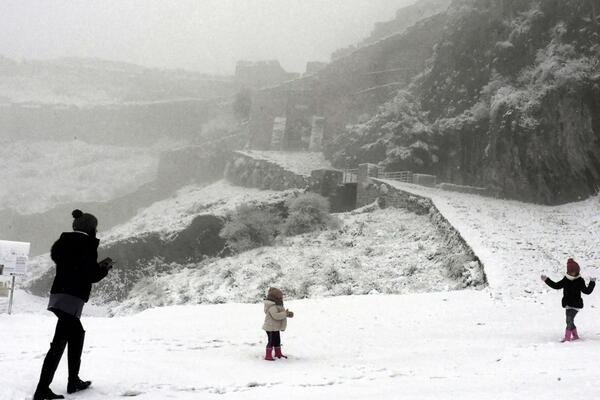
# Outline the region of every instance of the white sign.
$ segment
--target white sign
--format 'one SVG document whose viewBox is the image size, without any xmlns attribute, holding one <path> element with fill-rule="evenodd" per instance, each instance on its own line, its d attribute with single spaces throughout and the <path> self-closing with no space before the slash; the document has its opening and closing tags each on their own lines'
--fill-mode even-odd
<svg viewBox="0 0 600 400">
<path fill-rule="evenodd" d="M 0 265 L 3 265 L 2 271 L 2 275 L 26 275 L 26 264 L 30 249 L 30 243 L 20 242 L 4 241 L 0 240 Z"/>
</svg>

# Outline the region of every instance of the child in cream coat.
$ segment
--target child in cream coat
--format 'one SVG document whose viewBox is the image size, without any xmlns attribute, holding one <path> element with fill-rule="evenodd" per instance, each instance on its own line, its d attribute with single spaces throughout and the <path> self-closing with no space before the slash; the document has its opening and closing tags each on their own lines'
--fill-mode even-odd
<svg viewBox="0 0 600 400">
<path fill-rule="evenodd" d="M 287 324 L 287 318 L 292 318 L 294 313 L 284 308 L 283 303 L 283 292 L 276 288 L 269 288 L 267 297 L 264 301 L 264 306 L 265 318 L 263 328 L 266 332 L 268 337 L 268 343 L 266 347 L 266 351 L 265 360 L 274 361 L 272 352 L 274 347 L 276 358 L 288 358 L 281 351 L 281 343 L 280 332 L 285 331 Z"/>
</svg>

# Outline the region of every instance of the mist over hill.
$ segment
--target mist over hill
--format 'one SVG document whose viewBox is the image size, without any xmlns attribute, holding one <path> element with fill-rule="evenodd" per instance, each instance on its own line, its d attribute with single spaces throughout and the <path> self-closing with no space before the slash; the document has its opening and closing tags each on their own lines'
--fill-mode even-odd
<svg viewBox="0 0 600 400">
<path fill-rule="evenodd" d="M 18 61 L 0 56 L 0 103 L 33 103 L 58 104 L 82 107 L 100 105 L 130 103 L 141 103 L 187 99 L 207 99 L 230 96 L 233 91 L 233 79 L 229 76 L 216 76 L 181 70 L 167 70 L 153 69 L 127 63 L 85 58 L 63 58 L 52 60 L 26 60 Z"/>
</svg>

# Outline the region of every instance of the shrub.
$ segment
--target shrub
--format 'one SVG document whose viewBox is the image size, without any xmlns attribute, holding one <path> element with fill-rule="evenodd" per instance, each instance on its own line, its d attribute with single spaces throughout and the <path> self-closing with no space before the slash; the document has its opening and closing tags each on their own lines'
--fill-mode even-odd
<svg viewBox="0 0 600 400">
<path fill-rule="evenodd" d="M 342 276 L 338 270 L 335 266 L 329 266 L 324 272 L 324 279 L 326 288 L 330 290 L 334 288 L 336 286 L 343 282 Z"/>
<path fill-rule="evenodd" d="M 462 279 L 467 271 L 465 265 L 470 261 L 468 256 L 461 254 L 453 254 L 447 257 L 446 264 L 447 276 L 454 280 L 462 280 Z"/>
<path fill-rule="evenodd" d="M 313 193 L 307 193 L 287 202 L 287 206 L 289 210 L 289 214 L 284 224 L 283 231 L 286 235 L 295 235 L 314 231 L 331 227 L 335 225 L 335 219 L 329 213 L 330 205 L 328 200 L 323 196 Z"/>
<path fill-rule="evenodd" d="M 241 252 L 255 248 L 272 244 L 279 231 L 282 222 L 279 215 L 266 209 L 259 208 L 254 206 L 240 205 L 225 224 L 219 235 L 227 241 L 227 245 L 233 252 Z"/>
</svg>

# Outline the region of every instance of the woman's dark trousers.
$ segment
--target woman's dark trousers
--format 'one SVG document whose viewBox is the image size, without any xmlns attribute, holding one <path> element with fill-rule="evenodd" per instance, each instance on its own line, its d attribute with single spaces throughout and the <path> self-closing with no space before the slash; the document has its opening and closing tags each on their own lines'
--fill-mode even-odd
<svg viewBox="0 0 600 400">
<path fill-rule="evenodd" d="M 44 360 L 38 386 L 38 390 L 47 389 L 50 385 L 57 369 L 64 351 L 68 343 L 68 363 L 69 381 L 78 380 L 85 333 L 79 318 L 63 312 L 59 310 L 52 310 L 58 318 L 55 333 L 49 350 Z"/>
</svg>

